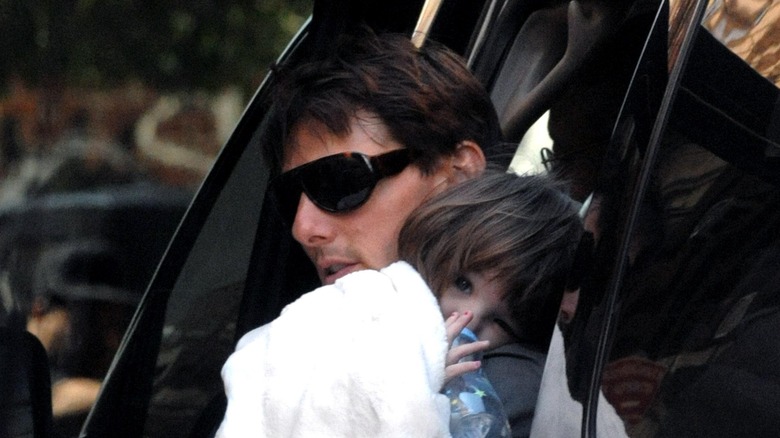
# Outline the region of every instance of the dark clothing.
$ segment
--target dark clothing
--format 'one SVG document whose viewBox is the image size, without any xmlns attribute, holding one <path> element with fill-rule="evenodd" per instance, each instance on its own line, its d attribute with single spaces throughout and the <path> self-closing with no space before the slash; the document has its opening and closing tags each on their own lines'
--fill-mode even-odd
<svg viewBox="0 0 780 438">
<path fill-rule="evenodd" d="M 536 402 L 545 362 L 546 355 L 526 347 L 521 344 L 516 343 L 503 346 L 484 354 L 482 364 L 482 369 L 494 387 L 503 404 L 508 417 L 513 437 L 529 437 Z"/>
</svg>

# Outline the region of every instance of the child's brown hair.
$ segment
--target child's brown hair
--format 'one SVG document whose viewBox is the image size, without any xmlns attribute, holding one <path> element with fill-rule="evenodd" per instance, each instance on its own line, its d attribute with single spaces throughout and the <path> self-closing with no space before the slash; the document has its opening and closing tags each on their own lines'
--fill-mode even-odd
<svg viewBox="0 0 780 438">
<path fill-rule="evenodd" d="M 463 182 L 425 202 L 407 220 L 399 235 L 399 256 L 417 269 L 437 296 L 465 272 L 488 273 L 494 276 L 492 280 L 500 282 L 516 326 L 523 329 L 517 334 L 524 343 L 546 350 L 557 315 L 568 269 L 572 263 L 577 244 L 581 236 L 582 228 L 576 205 L 551 178 L 544 176 L 526 176 L 487 170 L 483 176 Z"/>
</svg>

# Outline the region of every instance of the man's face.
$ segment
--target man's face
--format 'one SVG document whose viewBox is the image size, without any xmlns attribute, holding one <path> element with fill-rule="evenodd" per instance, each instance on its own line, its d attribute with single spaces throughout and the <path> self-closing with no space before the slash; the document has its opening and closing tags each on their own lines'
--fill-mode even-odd
<svg viewBox="0 0 780 438">
<path fill-rule="evenodd" d="M 473 313 L 473 318 L 468 326 L 477 336 L 479 340 L 488 340 L 492 349 L 515 341 L 518 330 L 512 322 L 509 306 L 505 298 L 505 290 L 501 283 L 495 280 L 492 272 L 480 273 L 467 272 L 457 277 L 440 292 L 438 300 L 443 316 L 447 319 L 454 311 L 462 314 L 467 311 Z M 514 334 L 509 334 L 510 329 Z"/>
<path fill-rule="evenodd" d="M 446 187 L 448 180 L 445 166 L 439 166 L 430 175 L 424 175 L 418 167 L 412 164 L 397 175 L 380 180 L 367 201 L 355 210 L 343 213 L 332 213 L 319 209 L 305 194 L 301 195 L 292 229 L 293 236 L 302 246 L 315 265 L 322 284 L 331 284 L 344 275 L 361 269 L 380 269 L 397 260 L 397 240 L 400 229 L 409 214 L 427 198 Z M 287 171 L 317 159 L 344 152 L 358 152 L 371 156 L 379 155 L 404 146 L 391 138 L 385 125 L 376 117 L 364 113 L 351 120 L 350 135 L 340 137 L 333 135 L 318 122 L 303 122 L 294 129 L 291 142 L 287 149 L 282 171 Z"/>
</svg>

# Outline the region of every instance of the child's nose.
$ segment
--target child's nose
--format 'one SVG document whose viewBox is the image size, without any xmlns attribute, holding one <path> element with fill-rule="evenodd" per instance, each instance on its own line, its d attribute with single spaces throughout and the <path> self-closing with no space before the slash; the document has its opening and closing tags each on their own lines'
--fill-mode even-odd
<svg viewBox="0 0 780 438">
<path fill-rule="evenodd" d="M 481 306 L 476 308 L 470 309 L 473 315 L 472 319 L 468 326 L 468 328 L 472 331 L 479 337 L 481 332 L 484 328 L 486 323 L 492 320 L 492 318 Z"/>
</svg>

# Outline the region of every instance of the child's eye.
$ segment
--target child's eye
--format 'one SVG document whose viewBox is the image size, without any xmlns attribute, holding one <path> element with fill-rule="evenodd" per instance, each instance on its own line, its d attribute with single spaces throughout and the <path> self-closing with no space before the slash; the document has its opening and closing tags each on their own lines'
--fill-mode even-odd
<svg viewBox="0 0 780 438">
<path fill-rule="evenodd" d="M 458 276 L 455 280 L 454 283 L 457 289 L 462 292 L 467 293 L 471 293 L 472 287 L 472 283 L 466 277 L 462 276 Z"/>
</svg>

